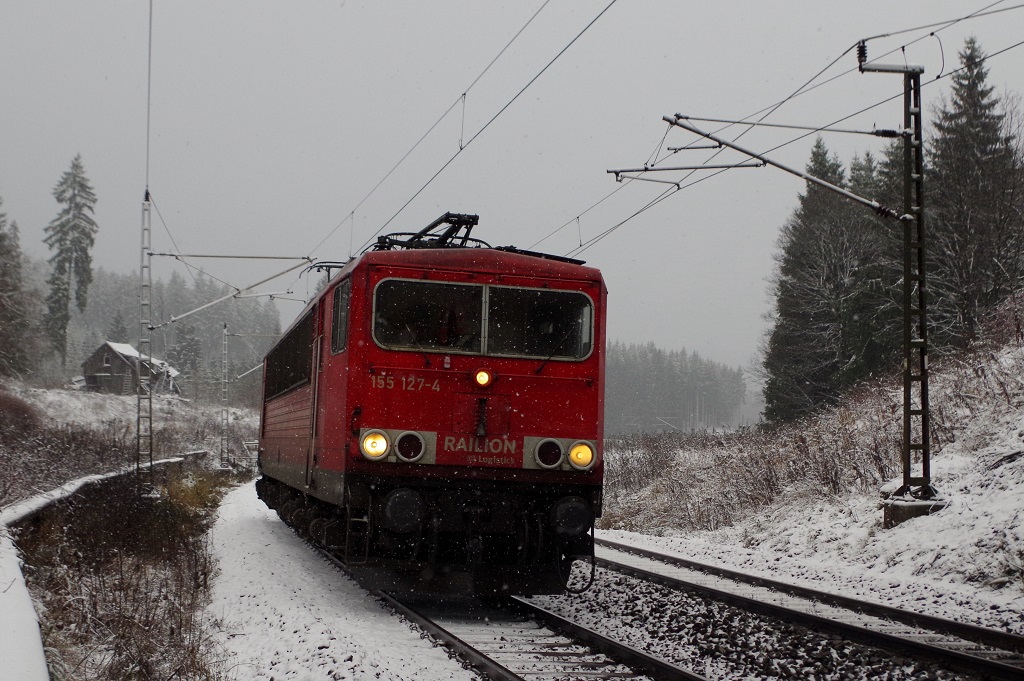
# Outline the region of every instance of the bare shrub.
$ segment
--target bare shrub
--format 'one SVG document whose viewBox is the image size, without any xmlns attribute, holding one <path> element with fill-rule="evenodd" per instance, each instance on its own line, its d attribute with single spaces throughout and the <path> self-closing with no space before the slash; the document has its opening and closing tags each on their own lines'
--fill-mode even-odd
<svg viewBox="0 0 1024 681">
<path fill-rule="evenodd" d="M 111 472 L 136 463 L 135 412 L 85 425 L 71 425 L 46 421 L 37 408 L 0 388 L 0 507 L 86 475 Z M 154 420 L 154 457 L 164 458 L 185 452 L 216 447 L 221 433 L 219 410 L 184 408 L 183 403 L 160 401 L 154 405 L 159 414 Z M 257 419 L 254 413 L 234 410 L 229 435 L 236 446 L 243 439 L 254 439 L 257 431 Z M 95 405 L 104 397 L 97 395 Z"/>
<path fill-rule="evenodd" d="M 669 526 L 685 530 L 706 530 L 731 525 L 786 495 L 838 496 L 853 491 L 875 490 L 899 469 L 900 412 L 891 408 L 892 397 L 878 385 L 861 391 L 843 407 L 771 432 L 712 433 L 648 435 L 606 444 L 606 510 L 601 527 L 650 531 L 651 527 Z"/>
<path fill-rule="evenodd" d="M 833 498 L 853 493 L 875 493 L 883 484 L 901 475 L 902 415 L 902 389 L 898 375 L 887 380 L 865 383 L 845 398 L 841 405 L 774 430 L 721 434 L 714 433 L 645 435 L 606 443 L 606 508 L 601 527 L 650 531 L 666 526 L 690 531 L 712 529 L 744 520 L 784 498 L 811 497 Z M 937 358 L 930 367 L 931 414 L 930 430 L 932 454 L 939 457 L 945 447 L 961 438 L 967 425 L 981 414 L 1011 415 L 1024 404 L 1024 339 L 1015 307 L 1004 315 L 996 334 L 1010 342 L 1001 348 L 987 336 L 969 352 Z"/>
<path fill-rule="evenodd" d="M 26 579 L 35 598 L 41 605 L 41 625 L 52 678 L 99 679 L 213 679 L 218 677 L 206 660 L 209 624 L 202 619 L 202 609 L 208 597 L 208 582 L 215 569 L 205 536 L 212 514 L 227 479 L 212 472 L 192 471 L 187 478 L 173 478 L 170 495 L 159 499 L 138 496 L 131 476 L 115 479 L 66 500 L 19 531 L 17 539 L 26 561 Z"/>
<path fill-rule="evenodd" d="M 0 432 L 5 436 L 22 434 L 39 429 L 41 419 L 36 409 L 22 399 L 4 392 L 0 392 Z"/>
<path fill-rule="evenodd" d="M 53 488 L 69 480 L 95 473 L 106 473 L 135 461 L 134 438 L 123 432 L 83 430 L 66 426 L 47 426 L 32 430 L 9 434 L 0 438 L 0 482 L 0 505 L 8 504 L 37 492 Z"/>
</svg>

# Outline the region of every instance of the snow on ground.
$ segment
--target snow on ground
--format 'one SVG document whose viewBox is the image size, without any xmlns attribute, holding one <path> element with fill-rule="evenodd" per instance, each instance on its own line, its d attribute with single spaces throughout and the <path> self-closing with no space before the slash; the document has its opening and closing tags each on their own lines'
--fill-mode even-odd
<svg viewBox="0 0 1024 681">
<path fill-rule="evenodd" d="M 800 498 L 791 497 L 742 524 L 710 532 L 684 533 L 660 527 L 650 535 L 618 531 L 602 531 L 599 536 L 714 564 L 939 616 L 1024 634 L 1024 428 L 1024 411 L 1005 406 L 977 416 L 932 462 L 933 482 L 947 502 L 946 508 L 929 516 L 909 520 L 892 529 L 882 529 L 881 498 L 855 494 L 842 499 Z"/>
<path fill-rule="evenodd" d="M 92 429 L 108 427 L 131 427 L 134 431 L 137 412 L 137 398 L 133 395 L 116 395 L 74 390 L 31 388 L 20 382 L 8 380 L 0 383 L 0 388 L 34 406 L 47 418 L 55 424 L 86 427 Z M 162 427 L 186 421 L 210 420 L 220 425 L 220 405 L 202 405 L 174 395 L 155 395 L 153 400 L 154 426 L 158 430 Z M 258 425 L 258 412 L 253 409 L 243 409 L 230 407 L 229 418 L 233 428 L 243 433 L 247 437 L 256 433 Z M 212 435 L 219 437 L 219 429 Z"/>
<path fill-rule="evenodd" d="M 6 526 L 0 524 L 0 666 L 6 678 L 22 681 L 48 681 L 49 677 L 36 614 L 21 571 L 21 560 Z"/>
<path fill-rule="evenodd" d="M 449 658 L 444 648 L 433 645 L 308 546 L 257 498 L 251 483 L 230 492 L 223 501 L 209 540 L 221 570 L 211 585 L 212 600 L 206 611 L 219 625 L 214 644 L 221 649 L 230 679 L 281 681 L 288 679 L 414 679 L 475 681 L 478 677 Z"/>
<path fill-rule="evenodd" d="M 82 391 L 32 388 L 14 380 L 3 384 L 5 391 L 33 405 L 54 422 L 64 425 L 79 425 L 93 428 L 106 424 L 134 422 L 136 407 L 136 398 L 132 396 L 124 396 L 101 394 Z"/>
</svg>

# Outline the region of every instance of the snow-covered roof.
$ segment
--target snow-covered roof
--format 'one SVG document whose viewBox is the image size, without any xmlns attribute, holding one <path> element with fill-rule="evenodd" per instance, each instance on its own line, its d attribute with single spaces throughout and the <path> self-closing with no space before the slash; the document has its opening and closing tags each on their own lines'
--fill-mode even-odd
<svg viewBox="0 0 1024 681">
<path fill-rule="evenodd" d="M 124 343 L 119 343 L 107 341 L 106 345 L 123 357 L 138 358 L 140 353 L 131 345 Z M 166 361 L 150 356 L 146 360 L 151 366 L 160 371 L 167 371 L 172 378 L 178 376 L 180 372 L 168 364 Z"/>
</svg>

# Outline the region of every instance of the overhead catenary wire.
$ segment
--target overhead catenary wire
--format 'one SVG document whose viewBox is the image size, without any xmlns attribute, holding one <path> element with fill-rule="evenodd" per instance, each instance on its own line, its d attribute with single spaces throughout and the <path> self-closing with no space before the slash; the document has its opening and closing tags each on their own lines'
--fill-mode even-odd
<svg viewBox="0 0 1024 681">
<path fill-rule="evenodd" d="M 621 191 L 633 180 L 629 177 L 626 181 L 622 183 L 612 191 L 577 215 L 560 226 L 528 247 L 530 250 L 534 249 L 542 243 L 575 222 L 595 209 Z M 582 246 L 582 235 L 580 239 Z"/>
<path fill-rule="evenodd" d="M 764 113 L 759 120 L 763 120 L 804 91 L 807 86 L 823 73 L 833 66 L 844 56 L 856 46 L 852 46 L 846 50 L 802 85 L 789 96 L 784 99 L 747 117 L 751 117 Z M 606 233 L 602 232 L 599 236 L 598 241 L 617 229 L 627 222 L 668 197 L 664 195 L 660 195 L 653 203 L 646 206 L 638 212 L 632 215 L 624 221 L 615 225 Z M 580 215 L 586 214 L 609 199 L 627 186 L 633 181 L 640 178 L 632 177 L 627 182 L 622 184 L 613 191 L 604 196 L 585 210 Z M 652 163 L 649 156 L 648 165 L 654 166 L 665 159 L 657 159 L 657 149 L 662 146 L 669 132 L 673 126 L 668 125 L 660 143 L 653 154 L 654 160 Z M 555 234 L 573 221 L 570 220 L 537 241 L 531 248 L 535 247 Z M 565 254 L 570 255 L 581 253 L 589 247 L 584 244 Z M 681 179 L 676 185 L 677 190 L 682 189 L 680 183 L 685 182 L 692 174 Z M 670 151 L 677 152 L 691 147 L 681 147 Z M 716 157 L 722 151 L 720 150 L 707 159 L 710 160 Z M 748 131 L 745 131 L 736 138 L 737 139 Z"/>
<path fill-rule="evenodd" d="M 147 187 L 147 194 L 149 197 L 150 204 L 155 211 L 172 245 L 177 252 L 181 250 L 173 236 L 151 192 L 149 192 Z M 194 284 L 198 283 L 190 265 L 183 262 L 187 271 L 192 279 Z"/>
<path fill-rule="evenodd" d="M 284 275 L 299 267 L 305 267 L 305 262 L 288 268 L 243 288 L 231 287 L 235 289 L 234 292 L 221 297 L 180 315 L 173 316 L 166 321 L 160 324 L 150 326 L 151 329 L 156 329 L 176 322 L 182 319 L 197 313 L 221 302 L 238 297 L 266 283 Z"/>
<path fill-rule="evenodd" d="M 929 29 L 940 25 L 944 29 L 966 20 L 984 17 L 1014 10 L 1024 8 L 1024 4 L 1019 4 L 1008 7 L 992 10 L 991 8 L 1001 4 L 1006 0 L 999 0 L 984 7 L 977 11 L 967 15 L 953 19 L 931 23 L 923 25 L 891 32 L 875 35 L 864 39 L 869 40 L 896 36 L 899 35 Z"/>
<path fill-rule="evenodd" d="M 168 253 L 150 251 L 150 256 L 166 256 L 174 258 L 182 264 L 192 279 L 195 286 L 199 283 L 194 274 L 198 273 L 237 291 L 242 289 L 214 275 L 208 271 L 189 262 L 185 258 L 247 259 L 264 260 L 302 260 L 309 263 L 309 258 L 302 256 L 291 257 L 283 256 L 248 256 L 224 254 L 216 255 L 194 254 L 183 254 L 161 213 L 158 205 L 150 192 L 148 192 L 149 201 L 156 213 L 170 241 L 176 252 Z M 281 296 L 276 296 L 280 299 L 286 299 Z M 288 287 L 290 293 L 291 286 Z"/>
<path fill-rule="evenodd" d="M 675 186 L 667 190 L 641 208 L 584 243 L 582 246 L 571 249 L 564 255 L 577 256 L 647 210 L 653 207 L 675 193 L 716 176 L 729 169 L 721 169 L 700 178 L 688 184 L 682 184 L 697 171 L 692 171 Z M 783 100 L 749 116 L 748 118 L 767 112 L 756 122 L 761 121 L 787 102 L 820 86 L 859 70 L 855 67 L 812 87 L 807 87 L 815 80 L 838 62 L 838 60 L 857 47 L 856 42 L 792 94 Z M 902 97 L 900 93 L 850 114 L 819 128 L 809 128 L 808 132 L 762 153 L 767 154 L 814 134 L 895 99 Z M 951 20 L 929 24 L 926 28 L 942 25 L 942 30 L 967 19 L 997 13 L 985 11 L 1001 3 L 997 2 L 969 15 Z M 1021 46 L 1024 40 L 985 56 L 981 63 Z M 940 75 L 923 85 L 927 85 L 952 76 L 967 67 L 962 66 L 954 70 Z M 928 37 L 924 36 L 883 54 L 879 59 L 886 57 Z M 917 29 L 908 29 L 874 37 L 883 37 L 922 29 L 918 27 Z M 1012 7 L 996 10 L 999 12 L 1022 8 L 1024 5 L 1016 5 Z M 736 124 L 752 126 L 755 122 L 745 120 Z M 558 228 L 541 240 L 541 242 L 565 227 Z M 749 127 L 734 139 L 739 139 L 753 127 Z M 714 159 L 721 151 L 712 155 L 708 160 Z M 679 147 L 672 151 L 687 149 L 689 147 Z M 610 194 L 597 203 L 602 202 L 611 196 Z M 730 127 L 726 125 L 720 131 Z M 622 190 L 622 185 L 616 191 Z M 665 160 L 661 159 L 655 163 Z M 634 180 L 639 178 L 628 178 Z"/>
<path fill-rule="evenodd" d="M 248 291 L 262 284 L 282 276 L 292 271 L 298 267 L 304 267 L 308 261 L 306 258 L 286 258 L 290 260 L 300 259 L 304 263 L 289 268 L 257 283 L 246 287 L 238 287 L 220 278 L 201 268 L 186 262 L 181 254 L 171 253 L 150 253 L 155 256 L 167 256 L 177 259 L 191 271 L 193 270 L 235 291 L 234 293 L 226 295 L 178 317 L 172 317 L 169 321 L 158 324 L 151 325 L 151 329 L 161 328 L 182 318 L 221 302 L 234 298 L 257 297 L 267 297 L 285 300 L 293 300 L 283 296 L 291 293 L 291 285 L 286 292 L 244 294 L 243 292 Z"/>
<path fill-rule="evenodd" d="M 470 90 L 474 87 L 509 48 L 532 23 L 544 8 L 549 4 L 550 0 L 544 2 L 496 55 L 452 103 L 391 168 L 349 212 L 345 219 L 340 222 L 315 246 L 311 249 L 310 254 L 316 252 L 348 219 L 352 217 L 352 234 L 355 229 L 354 214 L 391 176 L 408 158 L 451 112 L 461 102 L 463 106 L 463 133 L 465 118 L 465 100 Z M 462 133 L 460 133 L 459 148 L 463 149 Z M 351 242 L 349 255 L 352 255 Z"/>
<path fill-rule="evenodd" d="M 905 52 L 906 48 L 910 47 L 919 42 L 933 36 L 939 32 L 969 19 L 996 13 L 985 11 L 1006 0 L 999 0 L 975 12 L 961 17 L 939 22 L 932 23 L 925 26 L 908 29 L 903 29 L 862 39 L 850 46 L 790 96 L 780 102 L 771 105 L 749 115 L 737 124 L 749 124 L 746 119 L 755 117 L 766 111 L 771 113 L 783 104 L 790 100 L 808 93 L 843 77 L 859 72 L 859 67 L 852 67 L 834 76 L 812 86 L 809 85 L 821 75 L 830 69 L 847 54 L 856 49 L 858 45 L 865 41 L 894 36 L 938 26 L 942 27 L 937 31 L 933 31 L 885 52 L 871 61 L 878 61 L 898 52 Z M 999 10 L 999 12 L 1023 8 L 1023 4 Z M 763 115 L 758 121 L 763 121 Z"/>
<path fill-rule="evenodd" d="M 703 177 L 687 186 L 682 184 L 697 171 L 690 171 L 688 175 L 673 184 L 675 189 L 668 189 L 636 212 L 599 234 L 594 238 L 569 251 L 564 255 L 573 256 L 581 254 L 591 246 L 600 241 L 640 214 L 660 203 L 674 193 L 694 184 L 709 179 L 727 170 L 721 169 L 709 175 Z M 855 46 L 845 51 L 812 77 L 786 98 L 751 115 L 751 117 L 763 113 L 759 120 L 763 120 L 797 96 L 812 82 L 836 63 Z M 633 181 L 642 179 L 638 177 L 629 177 L 627 181 L 594 204 L 583 213 L 588 212 L 608 199 Z M 712 147 L 718 150 L 707 159 L 712 160 L 723 152 L 719 144 Z M 562 229 L 564 225 L 537 242 L 539 244 Z M 667 139 L 667 132 L 674 126 L 668 125 L 666 132 L 663 136 L 662 143 Z M 657 159 L 648 165 L 653 166 L 666 159 Z M 688 146 L 675 149 L 673 153 L 691 148 Z M 752 128 L 748 128 L 734 139 L 738 139 Z"/>
<path fill-rule="evenodd" d="M 636 217 L 657 205 L 675 193 L 728 171 L 728 169 L 722 169 L 711 173 L 688 184 L 681 184 L 685 178 L 678 185 L 667 190 L 635 212 L 584 243 L 582 247 L 578 247 L 569 251 L 564 255 L 573 256 L 578 256 Z M 829 127 L 889 102 L 904 97 L 901 92 L 850 114 L 828 124 Z M 972 64 L 981 64 L 992 58 L 1024 45 L 1024 40 L 1014 44 L 988 55 L 984 58 Z M 814 134 L 813 130 L 760 153 L 766 155 Z M 969 67 L 962 66 L 941 77 L 946 79 Z M 938 81 L 937 80 L 922 84 L 922 88 Z"/>
<path fill-rule="evenodd" d="M 361 248 L 368 246 L 370 242 L 393 222 L 401 212 L 427 188 L 464 151 L 474 141 L 486 130 L 535 82 L 592 27 L 618 0 L 612 0 L 531 79 L 489 120 L 466 142 L 465 147 L 461 148 L 447 161 L 379 228 L 366 240 Z"/>
</svg>

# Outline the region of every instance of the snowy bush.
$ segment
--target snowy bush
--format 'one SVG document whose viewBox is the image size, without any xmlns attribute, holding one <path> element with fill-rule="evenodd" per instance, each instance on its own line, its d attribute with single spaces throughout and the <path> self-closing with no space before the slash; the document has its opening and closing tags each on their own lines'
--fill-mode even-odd
<svg viewBox="0 0 1024 681">
<path fill-rule="evenodd" d="M 901 475 L 902 392 L 896 382 L 864 384 L 839 405 L 770 432 L 711 433 L 646 435 L 610 441 L 606 445 L 606 502 L 602 528 L 658 532 L 667 528 L 682 530 L 711 530 L 737 523 L 772 505 L 799 499 L 841 498 L 851 494 L 874 495 L 884 483 Z M 934 362 L 931 372 L 931 440 L 933 457 L 941 457 L 944 449 L 964 438 L 972 439 L 960 444 L 980 452 L 992 434 L 969 426 L 981 419 L 1016 414 L 1024 404 L 1024 352 L 1013 344 L 1005 349 L 977 348 L 974 352 Z M 979 454 L 980 465 L 992 463 Z"/>
<path fill-rule="evenodd" d="M 8 395 L 0 403 L 0 506 L 6 505 L 31 494 L 58 486 L 64 482 L 89 474 L 109 472 L 134 461 L 134 437 L 122 428 L 114 426 L 97 430 L 84 430 L 64 425 L 40 425 L 38 421 L 11 422 L 5 409 L 16 399 Z"/>
<path fill-rule="evenodd" d="M 137 495 L 133 476 L 118 477 L 83 491 L 56 505 L 18 531 L 18 544 L 24 555 L 26 578 L 37 605 L 52 678 L 97 679 L 214 679 L 218 676 L 208 663 L 210 622 L 203 620 L 203 608 L 208 597 L 208 582 L 216 569 L 205 539 L 209 523 L 225 485 L 231 482 L 226 474 L 198 470 L 183 475 L 172 470 L 167 496 L 156 499 Z"/>
<path fill-rule="evenodd" d="M 136 463 L 136 401 L 134 397 L 60 390 L 29 389 L 21 383 L 11 382 L 0 386 L 0 507 L 85 475 L 110 472 Z M 154 402 L 154 457 L 159 459 L 197 450 L 219 451 L 221 413 L 218 407 L 197 407 L 184 400 L 160 399 Z M 229 441 L 234 450 L 240 450 L 240 440 L 256 438 L 258 418 L 252 410 L 231 409 L 229 416 Z"/>
</svg>

